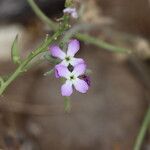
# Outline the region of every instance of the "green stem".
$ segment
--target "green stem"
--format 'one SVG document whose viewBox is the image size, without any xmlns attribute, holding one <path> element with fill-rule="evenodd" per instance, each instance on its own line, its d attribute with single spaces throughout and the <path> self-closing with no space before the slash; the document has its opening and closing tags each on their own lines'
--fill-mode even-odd
<svg viewBox="0 0 150 150">
<path fill-rule="evenodd" d="M 47 39 L 47 41 L 38 48 L 30 53 L 27 58 L 23 61 L 22 62 L 16 70 L 5 82 L 1 84 L 0 89 L 0 95 L 2 95 L 5 90 L 10 84 L 13 80 L 14 80 L 20 75 L 27 70 L 27 68 L 30 63 L 36 56 L 45 51 L 46 51 L 48 46 L 60 36 L 62 35 L 64 31 L 68 28 L 67 23 L 68 25 L 68 17 L 66 16 L 64 16 L 64 21 L 62 25 L 58 30 L 52 37 Z"/>
<path fill-rule="evenodd" d="M 69 113 L 71 109 L 71 104 L 70 97 L 64 97 L 64 108 L 65 112 Z"/>
<path fill-rule="evenodd" d="M 143 142 L 148 128 L 150 123 L 150 106 L 146 114 L 141 127 L 138 135 L 136 139 L 135 146 L 134 144 L 134 149 L 132 150 L 141 150 L 141 147 Z"/>
<path fill-rule="evenodd" d="M 50 26 L 52 30 L 56 31 L 58 27 L 58 25 L 49 19 L 40 9 L 36 4 L 34 1 L 35 0 L 27 0 L 31 7 L 35 13 L 42 21 Z"/>
<path fill-rule="evenodd" d="M 95 45 L 99 47 L 113 52 L 117 52 L 126 53 L 131 52 L 131 50 L 128 50 L 124 48 L 114 46 L 114 45 L 108 43 L 103 41 L 91 36 L 86 34 L 78 33 L 75 37 L 80 40 L 84 42 L 85 42 Z M 44 22 L 48 24 L 49 24 L 53 25 L 51 26 L 54 31 L 58 29 L 57 28 L 58 26 L 43 13 L 33 0 L 28 0 L 29 3 L 33 10 L 40 19 Z"/>
<path fill-rule="evenodd" d="M 8 79 L 8 80 L 5 81 L 1 86 L 0 91 L 0 95 L 2 95 L 5 90 L 12 81 L 14 80 L 20 75 L 24 72 L 26 71 L 26 67 L 31 61 L 31 60 L 39 54 L 42 52 L 38 51 L 35 51 L 35 53 L 31 53 L 20 65 L 16 70 Z M 42 50 L 44 50 L 45 47 L 44 46 Z"/>
<path fill-rule="evenodd" d="M 98 39 L 87 34 L 85 34 L 77 33 L 75 36 L 76 38 L 80 40 L 94 45 L 100 48 L 103 48 L 110 51 L 114 52 L 127 53 L 131 51 L 132 50 L 127 50 L 127 49 L 115 46 L 108 43 L 104 41 Z"/>
</svg>

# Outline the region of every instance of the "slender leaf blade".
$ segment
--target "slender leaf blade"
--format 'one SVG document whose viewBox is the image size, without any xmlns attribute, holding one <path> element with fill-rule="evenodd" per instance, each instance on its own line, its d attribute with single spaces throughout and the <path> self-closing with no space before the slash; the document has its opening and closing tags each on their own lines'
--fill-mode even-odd
<svg viewBox="0 0 150 150">
<path fill-rule="evenodd" d="M 12 44 L 11 51 L 11 56 L 12 60 L 14 63 L 15 64 L 20 64 L 21 63 L 20 52 L 19 54 L 18 43 L 18 35 L 16 35 L 15 39 Z"/>
</svg>

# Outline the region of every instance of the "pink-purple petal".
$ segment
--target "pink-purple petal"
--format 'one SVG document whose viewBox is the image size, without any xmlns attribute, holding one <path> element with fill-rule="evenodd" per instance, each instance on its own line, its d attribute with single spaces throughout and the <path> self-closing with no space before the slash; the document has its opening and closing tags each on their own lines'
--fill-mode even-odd
<svg viewBox="0 0 150 150">
<path fill-rule="evenodd" d="M 56 78 L 60 78 L 59 74 L 58 73 L 58 69 L 57 71 L 56 66 L 54 70 L 55 76 Z"/>
<path fill-rule="evenodd" d="M 74 67 L 73 74 L 75 74 L 77 77 L 84 74 L 86 70 L 86 64 L 84 63 L 80 63 L 82 64 L 79 64 Z"/>
<path fill-rule="evenodd" d="M 80 44 L 78 40 L 74 39 L 72 41 L 71 39 L 68 45 L 67 56 L 73 56 L 78 52 L 80 48 Z"/>
<path fill-rule="evenodd" d="M 56 75 L 59 77 L 63 77 L 67 78 L 69 76 L 70 72 L 66 66 L 59 64 L 55 66 L 56 71 Z"/>
<path fill-rule="evenodd" d="M 82 78 L 88 85 L 89 86 L 91 86 L 91 80 L 89 76 L 85 75 L 83 75 Z"/>
<path fill-rule="evenodd" d="M 61 88 L 61 92 L 62 96 L 70 96 L 73 92 L 72 83 L 70 81 L 66 81 L 65 84 L 63 84 Z"/>
<path fill-rule="evenodd" d="M 89 87 L 87 83 L 83 80 L 79 79 L 78 78 L 74 84 L 75 89 L 80 92 L 82 93 L 86 93 L 88 91 Z"/>
<path fill-rule="evenodd" d="M 66 55 L 59 47 L 60 46 L 54 45 L 53 44 L 50 48 L 51 55 L 54 57 L 61 58 L 59 59 L 64 59 Z"/>
<path fill-rule="evenodd" d="M 79 64 L 84 63 L 84 60 L 80 58 L 72 58 L 71 65 L 74 66 L 78 65 Z"/>
</svg>

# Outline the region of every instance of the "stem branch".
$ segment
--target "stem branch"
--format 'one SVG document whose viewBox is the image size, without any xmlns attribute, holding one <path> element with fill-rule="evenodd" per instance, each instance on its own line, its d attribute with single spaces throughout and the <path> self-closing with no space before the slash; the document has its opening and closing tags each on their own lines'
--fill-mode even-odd
<svg viewBox="0 0 150 150">
<path fill-rule="evenodd" d="M 131 51 L 132 50 L 128 50 L 124 48 L 118 47 L 103 41 L 91 36 L 87 34 L 78 33 L 74 36 L 78 39 L 85 42 L 95 45 L 98 47 L 103 48 L 110 51 L 115 52 L 127 53 Z M 49 25 L 50 23 L 52 28 L 54 31 L 59 27 L 43 13 L 34 1 L 35 0 L 28 0 L 29 4 L 32 8 L 33 10 L 36 14 L 41 20 Z M 75 33 L 72 33 L 72 37 L 74 34 Z"/>
<path fill-rule="evenodd" d="M 41 10 L 38 6 L 34 1 L 35 0 L 27 0 L 33 10 L 38 17 L 45 23 L 49 25 L 49 28 L 50 26 L 52 30 L 56 31 L 58 27 L 58 25 L 47 17 Z"/>
<path fill-rule="evenodd" d="M 41 53 L 46 51 L 48 46 L 60 36 L 62 35 L 62 34 L 67 28 L 66 24 L 68 23 L 68 17 L 64 16 L 64 21 L 62 25 L 57 31 L 51 38 L 47 38 L 49 39 L 43 44 L 35 50 L 30 53 L 27 58 L 23 61 L 22 62 L 12 75 L 2 84 L 1 83 L 0 90 L 0 95 L 2 95 L 5 90 L 13 80 L 14 80 L 20 75 L 27 70 L 27 68 L 29 64 L 35 57 Z"/>
<path fill-rule="evenodd" d="M 150 106 L 146 114 L 141 127 L 138 135 L 136 139 L 135 146 L 134 144 L 134 149 L 132 150 L 141 150 L 141 147 L 143 142 L 148 128 L 150 123 Z"/>
<path fill-rule="evenodd" d="M 75 36 L 76 38 L 80 40 L 94 45 L 100 48 L 103 48 L 110 51 L 115 52 L 126 53 L 131 51 L 124 48 L 118 47 L 108 43 L 102 40 L 100 40 L 87 34 L 85 34 L 77 33 Z"/>
</svg>

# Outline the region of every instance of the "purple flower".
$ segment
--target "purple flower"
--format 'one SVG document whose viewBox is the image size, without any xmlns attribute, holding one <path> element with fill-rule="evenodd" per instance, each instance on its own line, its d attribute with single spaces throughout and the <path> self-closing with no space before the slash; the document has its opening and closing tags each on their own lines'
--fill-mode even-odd
<svg viewBox="0 0 150 150">
<path fill-rule="evenodd" d="M 78 91 L 82 93 L 86 93 L 88 91 L 89 87 L 89 86 L 86 81 L 83 80 L 78 77 L 82 76 L 85 72 L 86 68 L 86 66 L 83 62 L 82 64 L 79 64 L 75 66 L 72 72 L 70 72 L 66 66 L 60 65 L 56 66 L 57 71 L 59 76 L 62 77 L 66 78 L 66 82 L 62 85 L 61 90 L 62 97 L 63 96 L 70 96 L 73 92 L 73 85 L 74 87 L 77 91 Z"/>
<path fill-rule="evenodd" d="M 61 59 L 62 61 L 60 64 L 68 67 L 69 65 L 69 64 L 73 66 L 74 66 L 80 63 L 84 63 L 84 60 L 80 58 L 75 58 L 74 55 L 79 51 L 80 47 L 79 41 L 75 39 L 74 40 L 70 40 L 69 45 L 68 43 L 68 48 L 67 53 L 66 53 L 60 49 L 60 47 L 56 45 L 53 45 L 50 47 L 51 55 L 54 57 Z"/>
<path fill-rule="evenodd" d="M 70 14 L 73 18 L 77 19 L 78 18 L 78 14 L 77 13 L 76 8 L 73 8 L 69 7 L 67 8 L 66 8 L 62 11 L 65 13 L 66 13 Z"/>
</svg>

